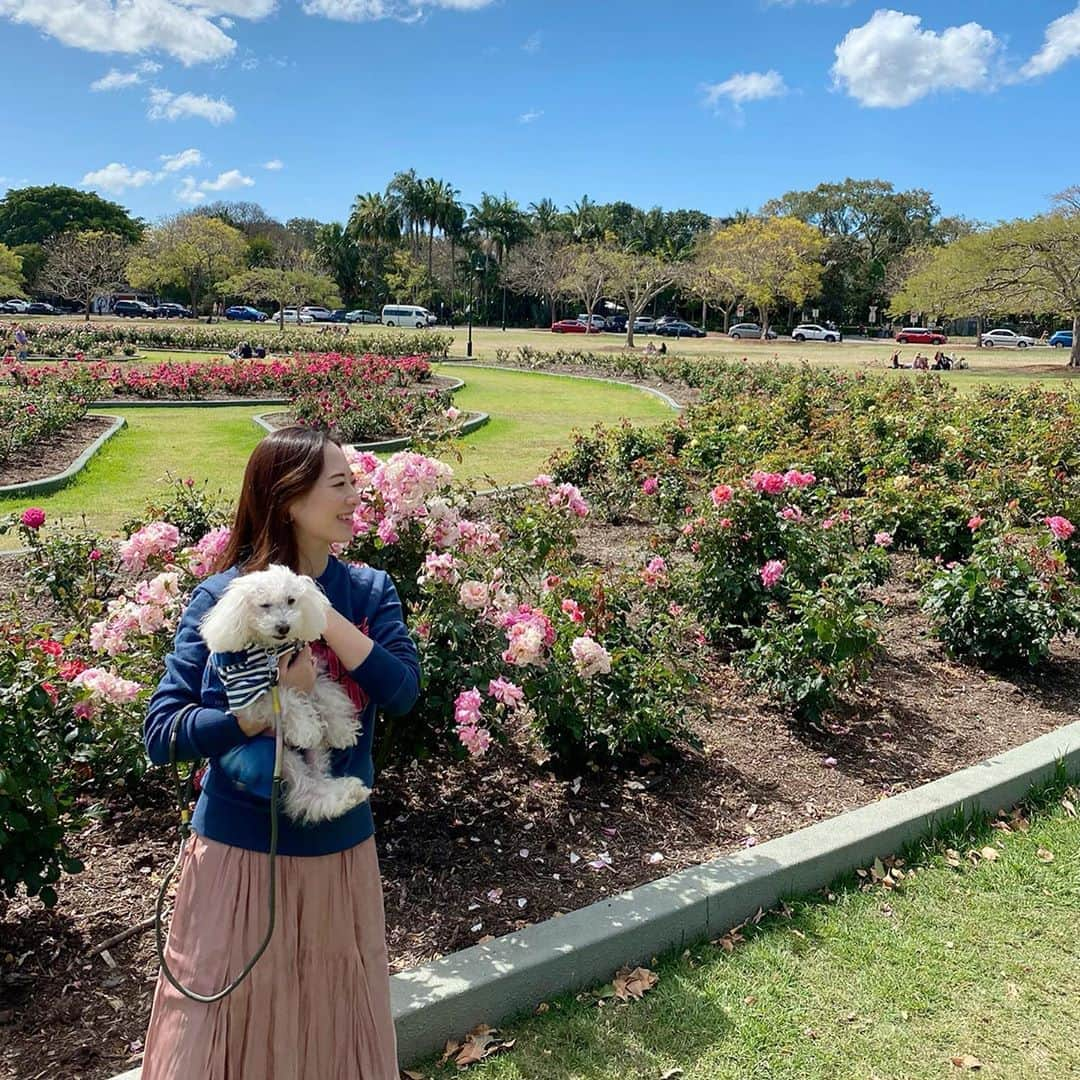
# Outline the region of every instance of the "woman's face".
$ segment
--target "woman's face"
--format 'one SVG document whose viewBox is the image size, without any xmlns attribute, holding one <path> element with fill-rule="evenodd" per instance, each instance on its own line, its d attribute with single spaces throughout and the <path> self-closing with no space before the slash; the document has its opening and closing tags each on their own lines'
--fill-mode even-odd
<svg viewBox="0 0 1080 1080">
<path fill-rule="evenodd" d="M 325 447 L 321 474 L 314 486 L 290 505 L 288 512 L 293 524 L 298 543 L 302 548 L 314 543 L 347 543 L 353 536 L 352 517 L 359 500 L 354 487 L 352 472 L 341 448 L 328 442 Z"/>
</svg>

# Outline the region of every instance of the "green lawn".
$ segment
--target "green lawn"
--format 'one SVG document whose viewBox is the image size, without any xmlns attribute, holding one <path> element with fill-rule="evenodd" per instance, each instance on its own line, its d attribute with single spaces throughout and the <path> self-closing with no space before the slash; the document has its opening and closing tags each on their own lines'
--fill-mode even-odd
<svg viewBox="0 0 1080 1080">
<path fill-rule="evenodd" d="M 168 475 L 209 480 L 212 488 L 222 488 L 230 498 L 236 496 L 246 459 L 263 433 L 251 417 L 264 408 L 233 406 L 209 408 L 122 408 L 107 411 L 125 416 L 128 426 L 113 438 L 72 485 L 52 495 L 0 501 L 0 513 L 40 505 L 52 519 L 85 516 L 94 527 L 107 532 L 115 531 L 125 519 L 141 511 L 148 497 L 157 490 Z M 657 423 L 674 415 L 671 409 L 656 398 L 633 388 L 540 374 L 457 368 L 450 372 L 466 380 L 467 386 L 455 396 L 458 407 L 491 413 L 489 424 L 459 442 L 463 462 L 448 457 L 459 477 L 480 483 L 488 476 L 500 483 L 528 480 L 533 477 L 553 450 L 567 443 L 571 430 L 625 417 L 638 424 Z M 9 533 L 3 546 L 17 546 L 17 538 Z"/>
<path fill-rule="evenodd" d="M 927 866 L 893 893 L 879 886 L 863 892 L 850 882 L 829 902 L 821 897 L 793 902 L 789 919 L 774 914 L 744 932 L 746 941 L 729 954 L 717 945 L 703 944 L 653 964 L 661 979 L 642 1000 L 626 1006 L 565 997 L 549 1004 L 549 1012 L 506 1026 L 502 1034 L 517 1041 L 512 1051 L 472 1070 L 479 1080 L 591 1080 L 675 1077 L 692 1080 L 937 1080 L 969 1074 L 950 1061 L 968 1054 L 983 1064 L 977 1075 L 1005 1080 L 1048 1080 L 1080 1076 L 1080 823 L 1055 802 L 1033 821 L 1028 833 L 981 830 L 950 841 L 965 857 L 956 870 L 939 854 L 920 853 L 910 865 Z M 996 846 L 998 861 L 968 860 L 968 851 Z M 456 1071 L 429 1063 L 422 1076 L 450 1077 Z"/>
</svg>

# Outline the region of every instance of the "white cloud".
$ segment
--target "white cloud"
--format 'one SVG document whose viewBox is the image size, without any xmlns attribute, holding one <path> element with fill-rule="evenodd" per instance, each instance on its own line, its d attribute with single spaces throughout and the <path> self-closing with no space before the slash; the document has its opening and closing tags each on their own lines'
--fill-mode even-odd
<svg viewBox="0 0 1080 1080">
<path fill-rule="evenodd" d="M 91 84 L 90 89 L 97 92 L 121 89 L 142 83 L 144 76 L 156 74 L 161 69 L 161 65 L 153 61 L 142 61 L 133 71 L 123 72 L 113 68 L 105 75 Z"/>
<path fill-rule="evenodd" d="M 162 163 L 161 169 L 162 173 L 173 173 L 198 166 L 202 163 L 202 154 L 198 149 L 190 148 L 171 155 L 159 155 Z"/>
<path fill-rule="evenodd" d="M 704 85 L 705 103 L 710 106 L 717 107 L 723 99 L 728 99 L 737 107 L 747 102 L 783 96 L 789 91 L 781 75 L 775 69 L 764 73 L 759 72 L 739 73 L 720 83 Z"/>
<path fill-rule="evenodd" d="M 1043 47 L 1022 67 L 1019 75 L 1023 78 L 1034 78 L 1054 72 L 1069 60 L 1080 55 L 1080 4 L 1073 12 L 1056 19 L 1047 26 Z"/>
<path fill-rule="evenodd" d="M 231 30 L 235 24 L 233 19 L 226 17 L 220 17 L 218 20 L 218 25 L 224 30 Z"/>
<path fill-rule="evenodd" d="M 864 26 L 851 29 L 835 50 L 836 59 L 832 69 L 834 84 L 865 106 L 891 108 L 906 106 L 935 91 L 952 89 L 973 90 L 990 88 L 990 67 L 1002 45 L 993 33 L 975 22 L 948 28 L 941 33 L 920 29 L 922 18 L 891 10 L 878 10 Z"/>
<path fill-rule="evenodd" d="M 176 95 L 167 89 L 153 88 L 148 100 L 149 106 L 147 114 L 149 119 L 174 121 L 184 117 L 195 117 L 204 119 L 215 125 L 232 121 L 236 115 L 235 109 L 223 98 L 215 99 L 205 95 L 198 95 L 187 92 Z"/>
<path fill-rule="evenodd" d="M 391 18 L 406 22 L 414 22 L 422 18 L 426 7 L 433 7 L 459 11 L 473 11 L 489 6 L 495 0 L 304 0 L 301 6 L 304 12 L 310 15 L 319 15 L 339 21 L 360 22 Z"/>
<path fill-rule="evenodd" d="M 205 200 L 206 196 L 204 192 L 199 189 L 195 180 L 191 177 L 183 177 L 181 180 L 181 186 L 176 190 L 175 195 L 179 201 L 193 204 Z"/>
<path fill-rule="evenodd" d="M 185 64 L 221 60 L 233 52 L 237 44 L 212 19 L 223 15 L 253 20 L 261 19 L 275 10 L 276 0 L 0 0 L 0 16 L 36 28 L 66 45 L 94 52 L 130 54 L 158 50 L 174 57 Z"/>
<path fill-rule="evenodd" d="M 255 182 L 252 178 L 242 174 L 239 170 L 233 169 L 222 173 L 214 180 L 205 180 L 199 183 L 199 189 L 204 192 L 219 192 L 254 186 Z"/>
<path fill-rule="evenodd" d="M 133 169 L 125 164 L 113 162 L 98 170 L 86 173 L 81 182 L 82 186 L 94 188 L 118 195 L 128 188 L 138 188 L 154 181 L 155 177 L 151 171 L 143 169 Z"/>
<path fill-rule="evenodd" d="M 522 50 L 530 54 L 535 54 L 540 52 L 542 47 L 542 33 L 539 31 L 534 31 L 526 40 L 522 45 Z"/>
<path fill-rule="evenodd" d="M 278 171 L 284 168 L 284 163 L 279 159 L 275 158 L 264 162 L 262 167 L 266 170 L 271 171 Z"/>
<path fill-rule="evenodd" d="M 91 91 L 100 92 L 122 89 L 139 83 L 143 80 L 138 72 L 122 72 L 116 69 L 111 69 L 106 75 L 94 81 L 90 86 Z"/>
<path fill-rule="evenodd" d="M 544 115 L 544 110 L 530 110 L 520 115 L 518 118 L 519 123 L 524 124 L 530 124 L 539 119 Z"/>
</svg>

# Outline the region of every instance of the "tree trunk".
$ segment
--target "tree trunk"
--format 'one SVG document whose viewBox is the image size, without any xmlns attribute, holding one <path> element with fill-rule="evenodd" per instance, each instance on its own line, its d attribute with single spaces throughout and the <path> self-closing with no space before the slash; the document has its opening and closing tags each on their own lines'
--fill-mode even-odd
<svg viewBox="0 0 1080 1080">
<path fill-rule="evenodd" d="M 702 310 L 701 321 L 702 329 L 706 329 L 707 313 L 707 301 L 704 297 L 702 303 Z"/>
<path fill-rule="evenodd" d="M 762 306 L 760 310 L 762 321 L 761 340 L 767 340 L 767 336 L 770 324 L 769 319 L 769 311 L 768 307 Z"/>
<path fill-rule="evenodd" d="M 983 316 L 980 314 L 977 318 L 976 348 L 982 348 L 982 344 L 983 324 L 984 326 Z"/>
<path fill-rule="evenodd" d="M 637 317 L 638 311 L 632 309 L 630 305 L 627 305 L 627 330 L 626 347 L 631 348 L 635 347 L 634 336 L 634 323 Z"/>
<path fill-rule="evenodd" d="M 87 293 L 85 300 L 85 310 L 84 321 L 89 323 L 90 319 L 91 304 L 93 299 L 93 292 L 91 291 Z"/>
<path fill-rule="evenodd" d="M 1073 342 L 1068 366 L 1071 368 L 1080 368 L 1080 311 L 1074 312 L 1073 319 Z"/>
</svg>

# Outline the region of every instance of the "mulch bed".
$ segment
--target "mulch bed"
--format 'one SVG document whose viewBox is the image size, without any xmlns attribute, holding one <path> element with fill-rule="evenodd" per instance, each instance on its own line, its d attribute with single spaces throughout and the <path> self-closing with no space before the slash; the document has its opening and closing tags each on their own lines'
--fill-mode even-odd
<svg viewBox="0 0 1080 1080">
<path fill-rule="evenodd" d="M 18 484 L 47 478 L 65 471 L 113 422 L 112 418 L 99 416 L 86 416 L 64 431 L 10 456 L 0 467 L 0 485 Z"/>
<path fill-rule="evenodd" d="M 887 605 L 884 648 L 871 680 L 846 701 L 827 730 L 799 731 L 781 713 L 749 690 L 719 653 L 701 671 L 700 697 L 710 716 L 696 727 L 704 749 L 683 751 L 668 763 L 645 757 L 622 772 L 587 768 L 581 777 L 558 776 L 538 757 L 513 748 L 494 751 L 481 766 L 437 760 L 390 768 L 380 774 L 373 797 L 393 970 L 402 969 L 573 909 L 700 862 L 761 842 L 931 780 L 1073 721 L 1080 688 L 1080 646 L 1072 640 L 1056 648 L 1052 660 L 1037 674 L 1004 679 L 949 660 L 928 634 L 911 579 L 912 559 L 894 555 L 894 575 L 878 595 Z M 157 970 L 152 932 L 141 933 L 110 949 L 108 960 L 87 955 L 95 945 L 152 913 L 157 883 L 175 855 L 174 811 L 161 780 L 136 799 L 114 795 L 72 844 L 87 870 L 59 884 L 60 904 L 51 912 L 32 902 L 13 901 L 0 919 L 0 1076 L 101 1080 L 138 1062 Z M 600 564 L 637 557 L 647 546 L 647 528 L 594 526 L 582 532 L 582 549 Z M 18 575 L 0 559 L 0 590 L 11 593 Z"/>
</svg>

